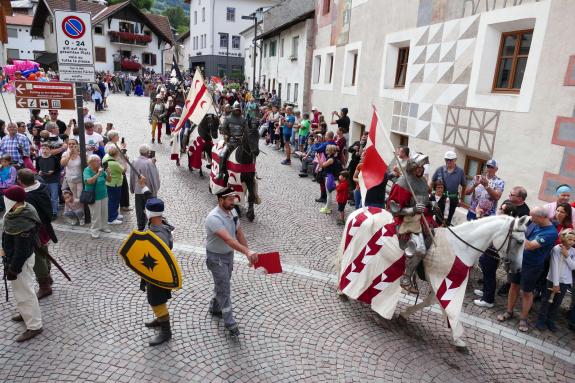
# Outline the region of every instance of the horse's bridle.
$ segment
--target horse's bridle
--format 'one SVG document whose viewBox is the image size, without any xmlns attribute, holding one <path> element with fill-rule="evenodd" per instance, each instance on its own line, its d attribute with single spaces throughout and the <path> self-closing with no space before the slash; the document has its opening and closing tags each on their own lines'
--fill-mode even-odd
<svg viewBox="0 0 575 383">
<path fill-rule="evenodd" d="M 498 255 L 505 243 L 507 243 L 506 256 L 501 258 L 504 262 L 508 262 L 508 256 L 511 245 L 512 232 L 525 232 L 524 230 L 514 229 L 515 220 L 510 223 L 509 229 L 505 238 L 501 245 L 498 249 L 494 249 Z M 448 226 L 447 228 L 458 240 L 462 242 L 467 246 L 478 252 L 486 255 L 499 260 L 499 257 L 495 257 L 484 250 L 479 249 L 466 241 L 458 235 Z"/>
</svg>

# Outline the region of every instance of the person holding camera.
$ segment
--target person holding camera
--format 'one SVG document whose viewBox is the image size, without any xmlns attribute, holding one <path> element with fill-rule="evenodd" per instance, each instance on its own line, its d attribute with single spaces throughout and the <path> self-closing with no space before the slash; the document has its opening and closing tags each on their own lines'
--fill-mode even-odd
<svg viewBox="0 0 575 383">
<path fill-rule="evenodd" d="M 145 205 L 148 198 L 156 197 L 160 187 L 160 179 L 158 170 L 156 166 L 155 152 L 151 150 L 149 145 L 143 143 L 139 148 L 140 156 L 135 159 L 132 163 L 133 168 L 130 174 L 130 189 L 131 193 L 135 194 L 135 209 L 136 213 L 138 230 L 142 231 L 146 228 L 147 218 L 145 212 Z M 141 186 L 138 181 L 141 176 L 145 177 L 146 182 L 146 188 Z M 147 187 L 151 193 L 143 193 Z"/>
<path fill-rule="evenodd" d="M 93 191 L 94 195 L 94 202 L 89 205 L 91 217 L 91 236 L 95 239 L 100 237 L 99 232 L 111 233 L 111 231 L 108 227 L 108 198 L 106 182 L 111 182 L 112 178 L 109 167 L 105 171 L 102 165 L 101 160 L 99 156 L 93 154 L 88 157 L 88 166 L 84 169 L 83 176 L 85 186 L 85 190 Z"/>
<path fill-rule="evenodd" d="M 16 123 L 11 122 L 7 124 L 7 135 L 4 136 L 0 142 L 0 155 L 10 155 L 12 159 L 13 164 L 17 164 L 19 168 L 23 167 L 24 160 L 24 156 L 29 156 L 30 152 L 30 143 L 26 136 L 18 133 Z"/>
<path fill-rule="evenodd" d="M 466 191 L 466 195 L 472 195 L 471 204 L 468 211 L 467 218 L 468 221 L 474 220 L 483 217 L 495 215 L 497 208 L 497 202 L 501 197 L 506 183 L 496 175 L 498 168 L 498 162 L 494 159 L 490 159 L 486 164 L 486 173 L 474 177 L 473 184 Z"/>
</svg>

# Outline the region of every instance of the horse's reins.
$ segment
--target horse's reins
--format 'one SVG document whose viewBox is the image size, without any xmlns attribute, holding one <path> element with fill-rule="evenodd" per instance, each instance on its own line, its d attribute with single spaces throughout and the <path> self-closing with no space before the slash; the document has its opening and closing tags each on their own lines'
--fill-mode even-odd
<svg viewBox="0 0 575 383">
<path fill-rule="evenodd" d="M 467 246 L 478 252 L 486 255 L 495 259 L 499 259 L 500 258 L 487 253 L 486 250 L 479 249 L 462 238 L 457 234 L 448 226 L 447 228 L 456 238 Z M 506 254 L 508 254 L 511 244 L 511 237 L 513 232 L 513 228 L 515 221 L 512 221 L 510 224 L 509 229 L 506 236 L 504 241 L 498 249 L 495 249 L 498 254 L 507 242 L 507 249 Z M 502 259 L 506 259 L 506 257 Z M 519 231 L 521 230 L 516 230 Z"/>
</svg>

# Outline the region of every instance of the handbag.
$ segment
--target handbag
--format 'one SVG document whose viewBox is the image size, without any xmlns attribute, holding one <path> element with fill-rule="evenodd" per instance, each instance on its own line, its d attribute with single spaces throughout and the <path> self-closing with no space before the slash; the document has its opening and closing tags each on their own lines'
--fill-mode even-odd
<svg viewBox="0 0 575 383">
<path fill-rule="evenodd" d="M 326 177 L 326 187 L 328 192 L 333 192 L 336 188 L 336 184 L 334 175 L 332 173 L 328 173 Z"/>
<path fill-rule="evenodd" d="M 95 202 L 95 183 L 93 187 L 91 190 L 87 189 L 88 185 L 84 185 L 84 189 L 82 191 L 80 195 L 79 201 L 84 204 L 94 204 Z"/>
<path fill-rule="evenodd" d="M 94 204 L 95 202 L 95 192 L 94 190 L 90 190 L 84 189 L 81 193 L 81 194 L 79 199 L 81 203 L 86 204 Z"/>
</svg>

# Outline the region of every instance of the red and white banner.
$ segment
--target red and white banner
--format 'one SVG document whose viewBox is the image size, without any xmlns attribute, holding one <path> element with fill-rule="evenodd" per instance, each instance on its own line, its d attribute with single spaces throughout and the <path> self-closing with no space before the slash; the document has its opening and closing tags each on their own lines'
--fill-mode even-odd
<svg viewBox="0 0 575 383">
<path fill-rule="evenodd" d="M 195 73 L 182 112 L 182 116 L 174 130 L 173 133 L 177 132 L 181 129 L 185 122 L 189 120 L 196 125 L 200 123 L 206 114 L 211 111 L 214 112 L 213 99 L 206 86 L 202 75 L 198 67 Z"/>
<path fill-rule="evenodd" d="M 351 298 L 369 304 L 373 310 L 386 319 L 390 319 L 393 315 L 401 293 L 399 280 L 404 272 L 406 259 L 392 230 L 393 223 L 391 214 L 385 210 L 373 207 L 357 209 L 348 218 L 338 252 L 339 265 L 338 276 L 338 287 L 340 291 Z M 435 232 L 435 244 L 424 259 L 426 273 L 440 306 L 444 311 L 452 328 L 457 328 L 470 270 L 473 265 L 467 265 L 453 253 L 446 235 L 446 229 L 439 228 Z"/>
<path fill-rule="evenodd" d="M 392 222 L 392 215 L 385 210 L 374 207 L 365 207 L 357 210 L 350 214 L 346 223 L 338 255 L 341 259 L 338 282 L 340 291 L 353 299 L 359 300 L 370 305 L 372 309 L 388 320 L 392 317 L 400 295 L 401 288 L 399 284 L 399 279 L 404 272 L 405 264 L 405 258 L 396 237 L 387 230 L 386 226 Z"/>
<path fill-rule="evenodd" d="M 362 198 L 362 201 L 365 201 L 365 195 L 369 189 L 382 183 L 384 179 L 388 166 L 394 158 L 394 149 L 388 136 L 380 120 L 374 105 L 373 108 L 373 113 L 370 127 L 368 140 L 365 149 L 365 155 L 359 177 L 359 181 Z"/>
<path fill-rule="evenodd" d="M 255 172 L 256 167 L 255 163 L 245 164 L 241 164 L 236 161 L 236 155 L 237 147 L 228 157 L 227 165 L 228 176 L 229 174 L 227 186 L 224 179 L 218 179 L 220 156 L 223 150 L 225 144 L 223 140 L 216 142 L 214 142 L 212 150 L 212 160 L 210 178 L 210 189 L 212 194 L 216 194 L 227 187 L 231 187 L 235 191 L 239 193 L 239 202 L 242 203 L 245 199 L 245 192 L 244 187 L 241 181 L 241 172 Z"/>
<path fill-rule="evenodd" d="M 206 143 L 204 139 L 200 135 L 198 126 L 195 126 L 190 135 L 189 142 L 190 143 L 188 148 L 189 154 L 189 164 L 191 168 L 196 169 L 200 169 L 202 165 L 202 154 L 204 150 Z"/>
</svg>

